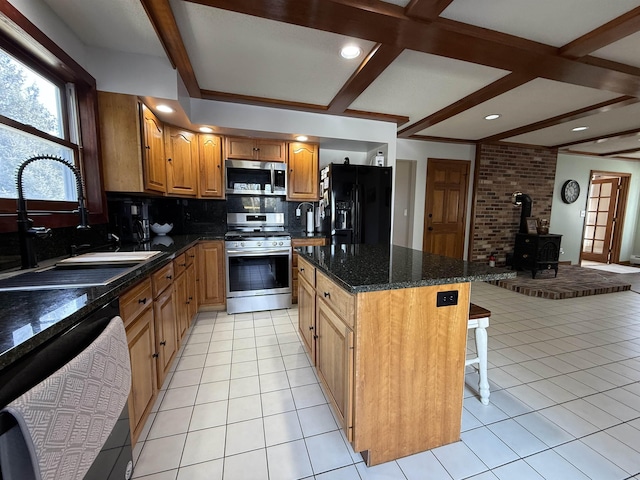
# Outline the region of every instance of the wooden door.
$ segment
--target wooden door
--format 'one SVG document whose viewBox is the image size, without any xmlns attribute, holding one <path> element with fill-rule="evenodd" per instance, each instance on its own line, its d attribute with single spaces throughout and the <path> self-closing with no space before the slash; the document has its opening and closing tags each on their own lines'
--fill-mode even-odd
<svg viewBox="0 0 640 480">
<path fill-rule="evenodd" d="M 312 365 L 315 364 L 315 324 L 316 296 L 315 289 L 301 275 L 298 285 L 298 294 L 299 328 L 300 334 L 309 353 Z"/>
<path fill-rule="evenodd" d="M 436 254 L 462 259 L 464 254 L 465 224 L 470 162 L 466 161 L 433 159 L 429 159 L 427 166 L 427 179 L 425 201 L 425 212 L 423 242 L 423 251 Z"/>
<path fill-rule="evenodd" d="M 209 134 L 199 134 L 199 190 L 198 192 L 200 197 L 218 198 L 223 198 L 224 194 L 223 183 L 222 152 L 222 138 L 218 136 Z"/>
<path fill-rule="evenodd" d="M 179 129 L 172 127 L 168 127 L 166 132 L 165 153 L 167 157 L 167 193 L 172 194 L 192 196 L 196 196 L 198 187 L 198 149 L 197 134 L 186 130 Z"/>
<path fill-rule="evenodd" d="M 222 241 L 205 241 L 198 245 L 199 284 L 199 303 L 202 305 L 224 305 L 225 301 L 225 281 L 224 258 L 224 245 Z"/>
<path fill-rule="evenodd" d="M 176 321 L 176 314 L 174 300 L 175 296 L 172 287 L 167 287 L 162 294 L 154 300 L 154 314 L 156 341 L 156 347 L 158 354 L 157 370 L 158 386 L 162 387 L 165 378 L 171 366 L 173 360 L 178 349 L 178 343 Z"/>
<path fill-rule="evenodd" d="M 237 137 L 226 137 L 226 158 L 231 159 L 251 160 L 256 158 L 255 142 L 253 138 Z"/>
<path fill-rule="evenodd" d="M 145 189 L 162 193 L 166 193 L 166 171 L 164 143 L 164 129 L 163 125 L 145 105 L 142 105 L 143 131 L 144 142 L 143 149 L 144 173 L 145 177 L 144 179 Z"/>
<path fill-rule="evenodd" d="M 185 272 L 186 280 L 187 306 L 187 326 L 190 326 L 197 312 L 196 284 L 196 272 L 195 274 L 196 267 L 193 263 L 188 266 Z"/>
<path fill-rule="evenodd" d="M 319 174 L 318 146 L 314 144 L 294 143 L 289 144 L 288 167 L 289 171 L 288 182 L 288 199 L 298 201 L 318 201 L 319 182 L 318 180 Z"/>
<path fill-rule="evenodd" d="M 187 277 L 185 273 L 183 273 L 176 278 L 173 284 L 174 289 L 177 329 L 177 336 L 180 341 L 183 338 L 188 328 L 188 312 L 187 297 L 188 299 L 187 290 Z"/>
<path fill-rule="evenodd" d="M 352 423 L 353 389 L 353 332 L 331 309 L 320 297 L 317 301 L 317 311 L 315 329 L 318 337 L 316 341 L 316 365 L 318 373 L 329 393 L 336 408 L 338 416 L 344 428 L 348 440 L 352 441 L 352 431 L 350 427 Z"/>
<path fill-rule="evenodd" d="M 149 307 L 135 320 L 128 325 L 126 332 L 131 364 L 131 392 L 129 398 L 128 408 L 130 417 L 130 427 L 134 446 L 144 426 L 144 422 L 154 403 L 157 392 L 157 382 L 155 353 L 155 339 L 153 309 Z"/>
<path fill-rule="evenodd" d="M 592 179 L 587 206 L 583 238 L 582 259 L 604 263 L 608 263 L 610 259 L 612 239 L 619 188 L 619 178 Z"/>
</svg>

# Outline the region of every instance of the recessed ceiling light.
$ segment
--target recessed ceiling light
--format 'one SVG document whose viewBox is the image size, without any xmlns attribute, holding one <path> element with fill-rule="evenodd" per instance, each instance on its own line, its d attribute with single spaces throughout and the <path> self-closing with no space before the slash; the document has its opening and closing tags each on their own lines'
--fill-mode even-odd
<svg viewBox="0 0 640 480">
<path fill-rule="evenodd" d="M 308 140 L 308 137 L 304 135 L 300 135 L 296 137 L 296 139 L 297 141 L 304 142 Z"/>
<path fill-rule="evenodd" d="M 586 126 L 580 126 L 572 129 L 572 131 L 576 132 L 581 131 L 587 130 L 590 127 Z"/>
<path fill-rule="evenodd" d="M 199 130 L 204 133 L 212 133 L 213 131 L 214 130 L 208 127 L 200 127 Z"/>
<path fill-rule="evenodd" d="M 166 105 L 157 105 L 156 108 L 158 111 L 166 113 L 173 113 L 174 111 L 172 108 Z"/>
<path fill-rule="evenodd" d="M 603 143 L 607 141 L 607 138 L 600 138 L 602 139 L 597 139 L 595 143 L 599 144 Z"/>
<path fill-rule="evenodd" d="M 500 118 L 501 115 L 499 114 L 491 114 L 484 117 L 487 120 L 494 120 Z"/>
<path fill-rule="evenodd" d="M 348 45 L 344 47 L 343 47 L 340 52 L 341 56 L 346 59 L 353 59 L 359 57 L 362 52 L 361 48 L 356 45 Z"/>
</svg>

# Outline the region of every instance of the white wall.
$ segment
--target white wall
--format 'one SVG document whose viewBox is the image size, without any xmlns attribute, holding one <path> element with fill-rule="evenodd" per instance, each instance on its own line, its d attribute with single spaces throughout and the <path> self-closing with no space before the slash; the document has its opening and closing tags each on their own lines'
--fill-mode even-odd
<svg viewBox="0 0 640 480">
<path fill-rule="evenodd" d="M 584 219 L 581 215 L 581 211 L 585 210 L 588 196 L 588 188 L 591 170 L 610 172 L 631 173 L 631 180 L 622 238 L 620 261 L 628 261 L 632 253 L 640 253 L 640 246 L 638 238 L 638 224 L 640 193 L 640 162 L 611 159 L 605 159 L 596 157 L 564 154 L 560 153 L 558 157 L 550 223 L 550 232 L 563 235 L 561 243 L 564 254 L 560 256 L 560 261 L 569 261 L 573 264 L 578 264 L 581 247 Z M 560 194 L 561 187 L 567 179 L 576 179 L 580 186 L 580 195 L 577 201 L 572 204 L 567 204 L 562 201 Z"/>
<path fill-rule="evenodd" d="M 465 260 L 469 239 L 469 232 L 471 217 L 472 191 L 475 162 L 475 146 L 466 144 L 440 143 L 398 139 L 396 146 L 396 158 L 404 160 L 417 160 L 415 203 L 412 248 L 421 250 L 422 246 L 424 222 L 424 212 L 426 181 L 427 163 L 428 158 L 460 160 L 466 160 L 471 162 L 465 235 Z"/>
</svg>

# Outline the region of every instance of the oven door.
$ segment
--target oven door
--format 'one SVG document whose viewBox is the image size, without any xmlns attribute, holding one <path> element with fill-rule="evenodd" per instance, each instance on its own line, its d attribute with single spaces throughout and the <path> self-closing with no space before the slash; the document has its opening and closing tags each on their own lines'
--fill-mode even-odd
<svg viewBox="0 0 640 480">
<path fill-rule="evenodd" d="M 226 286 L 227 308 L 228 313 L 235 313 L 285 308 L 290 308 L 292 287 L 291 248 L 259 249 L 240 249 L 230 246 L 225 249 L 226 265 Z"/>
</svg>

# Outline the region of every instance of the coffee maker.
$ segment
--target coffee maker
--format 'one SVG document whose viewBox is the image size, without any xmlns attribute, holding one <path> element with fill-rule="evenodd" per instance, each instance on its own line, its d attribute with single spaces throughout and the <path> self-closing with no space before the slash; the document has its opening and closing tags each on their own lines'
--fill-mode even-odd
<svg viewBox="0 0 640 480">
<path fill-rule="evenodd" d="M 144 243 L 150 241 L 149 204 L 144 200 L 125 200 L 116 202 L 109 203 L 110 226 L 120 238 L 123 243 Z"/>
</svg>

